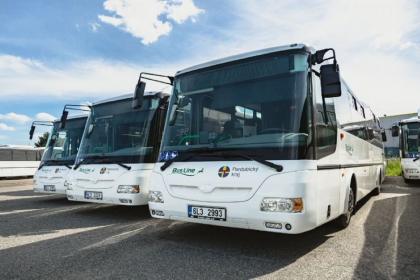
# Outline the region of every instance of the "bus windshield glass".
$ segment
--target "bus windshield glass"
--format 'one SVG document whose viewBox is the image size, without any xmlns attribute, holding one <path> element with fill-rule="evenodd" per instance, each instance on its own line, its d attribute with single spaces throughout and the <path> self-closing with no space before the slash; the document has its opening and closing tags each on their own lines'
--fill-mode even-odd
<svg viewBox="0 0 420 280">
<path fill-rule="evenodd" d="M 60 129 L 60 121 L 54 122 L 49 136 L 43 156 L 41 162 L 46 163 L 49 161 L 58 161 L 64 164 L 73 165 L 75 161 L 78 150 L 86 123 L 87 117 L 81 117 L 83 118 L 67 119 L 66 125 L 64 129 Z"/>
<path fill-rule="evenodd" d="M 271 54 L 200 70 L 176 76 L 168 113 L 161 152 L 175 151 L 181 153 L 191 148 L 239 148 L 244 154 L 256 153 L 267 159 L 301 159 L 310 158 L 312 149 L 309 147 L 311 139 L 311 110 L 308 86 L 308 73 L 307 52 L 296 51 Z M 200 160 L 194 158 L 190 160 Z"/>
<path fill-rule="evenodd" d="M 407 158 L 418 158 L 420 155 L 420 137 L 419 122 L 413 122 L 409 123 L 405 123 L 402 127 L 402 144 L 403 156 Z"/>
<path fill-rule="evenodd" d="M 159 103 L 159 98 L 145 97 L 141 109 L 135 110 L 132 107 L 132 98 L 124 99 L 96 105 L 93 106 L 87 122 L 77 161 L 78 162 L 89 156 L 102 156 L 111 161 L 117 161 L 123 163 L 151 163 L 156 161 L 152 158 L 153 150 L 153 146 L 148 145 L 149 131 L 152 119 Z"/>
</svg>

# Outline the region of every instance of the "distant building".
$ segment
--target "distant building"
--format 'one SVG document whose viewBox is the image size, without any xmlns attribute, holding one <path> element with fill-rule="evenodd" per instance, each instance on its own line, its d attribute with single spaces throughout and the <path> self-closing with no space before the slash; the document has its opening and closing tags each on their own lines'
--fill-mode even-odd
<svg viewBox="0 0 420 280">
<path fill-rule="evenodd" d="M 392 125 L 397 122 L 413 117 L 417 117 L 417 113 L 407 113 L 409 114 L 404 114 L 388 116 L 379 117 L 381 125 L 381 127 L 385 129 L 386 134 L 387 138 L 387 142 L 384 143 L 385 147 L 385 151 L 386 157 L 398 157 L 399 155 L 399 142 L 398 137 L 392 137 L 391 130 Z"/>
</svg>

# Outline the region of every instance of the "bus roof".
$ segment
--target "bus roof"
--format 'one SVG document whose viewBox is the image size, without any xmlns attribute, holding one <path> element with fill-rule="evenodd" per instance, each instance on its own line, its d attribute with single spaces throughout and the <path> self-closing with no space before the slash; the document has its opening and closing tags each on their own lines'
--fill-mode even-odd
<svg viewBox="0 0 420 280">
<path fill-rule="evenodd" d="M 0 149 L 6 149 L 23 150 L 42 150 L 45 148 L 43 147 L 36 147 L 24 145 L 0 145 Z"/>
<path fill-rule="evenodd" d="M 420 122 L 420 118 L 418 117 L 411 117 L 413 118 L 405 119 L 399 122 L 400 124 L 409 123 Z"/>
<path fill-rule="evenodd" d="M 91 105 L 95 106 L 95 105 L 107 103 L 116 101 L 120 100 L 129 99 L 133 98 L 133 93 L 128 93 L 130 94 L 125 94 L 109 98 L 95 102 Z M 165 96 L 169 96 L 169 93 L 166 93 L 162 91 L 150 91 L 144 93 L 144 96 L 156 96 L 161 98 Z"/>
<path fill-rule="evenodd" d="M 312 53 L 315 53 L 316 50 L 311 46 L 303 44 L 292 44 L 290 45 L 280 46 L 253 51 L 227 57 L 211 61 L 193 66 L 177 72 L 175 76 L 182 74 L 200 69 L 209 67 L 225 63 L 234 61 L 248 58 L 262 55 L 277 52 L 289 50 L 296 50 L 303 49 Z"/>
<path fill-rule="evenodd" d="M 67 117 L 67 121 L 69 120 L 81 118 L 86 118 L 88 117 L 88 113 L 86 112 L 84 113 L 82 113 L 71 115 Z M 59 122 L 62 120 L 60 119 L 56 119 L 52 122 L 56 123 L 54 122 Z"/>
</svg>

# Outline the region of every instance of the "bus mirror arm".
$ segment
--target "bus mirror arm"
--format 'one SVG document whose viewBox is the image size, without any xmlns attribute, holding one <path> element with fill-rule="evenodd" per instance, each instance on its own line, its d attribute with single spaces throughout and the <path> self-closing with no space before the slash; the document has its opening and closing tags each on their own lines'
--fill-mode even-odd
<svg viewBox="0 0 420 280">
<path fill-rule="evenodd" d="M 143 99 L 145 91 L 146 83 L 142 81 L 142 79 L 170 85 L 172 86 L 174 81 L 174 77 L 170 76 L 144 72 L 141 72 L 134 92 L 132 104 L 132 108 L 136 110 L 141 108 L 142 107 Z M 167 82 L 148 77 L 144 77 L 145 75 L 148 76 L 154 76 L 159 77 L 166 78 L 170 81 L 168 82 Z"/>
<path fill-rule="evenodd" d="M 66 104 L 64 107 L 62 115 L 60 121 L 60 129 L 64 129 L 65 127 L 66 121 L 69 113 L 68 110 L 72 110 L 81 111 L 90 112 L 91 108 L 91 106 L 89 105 L 82 105 L 78 104 L 76 105 L 70 104 Z"/>
<path fill-rule="evenodd" d="M 30 135 L 29 139 L 32 140 L 33 138 L 34 133 L 36 126 L 36 125 L 47 126 L 53 126 L 52 121 L 34 121 L 31 126 L 31 128 L 29 134 Z"/>
</svg>

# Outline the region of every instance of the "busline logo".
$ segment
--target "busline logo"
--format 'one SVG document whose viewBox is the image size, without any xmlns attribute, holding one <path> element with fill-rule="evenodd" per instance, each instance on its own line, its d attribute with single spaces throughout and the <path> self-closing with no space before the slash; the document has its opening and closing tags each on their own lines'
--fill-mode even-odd
<svg viewBox="0 0 420 280">
<path fill-rule="evenodd" d="M 228 177 L 229 173 L 230 175 L 230 170 L 229 166 L 222 166 L 219 170 L 218 172 L 218 176 L 222 178 L 224 178 Z"/>
</svg>

